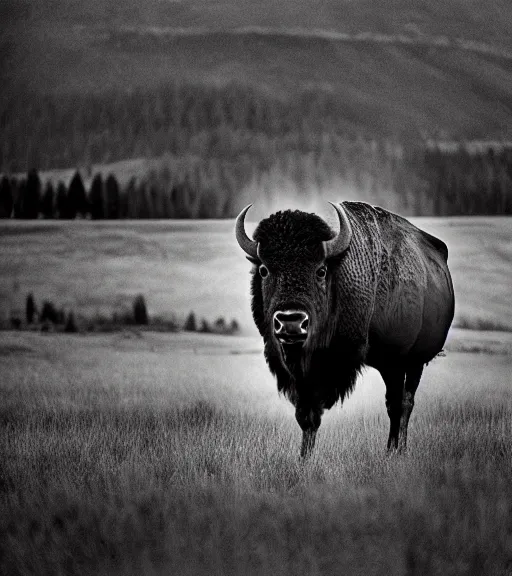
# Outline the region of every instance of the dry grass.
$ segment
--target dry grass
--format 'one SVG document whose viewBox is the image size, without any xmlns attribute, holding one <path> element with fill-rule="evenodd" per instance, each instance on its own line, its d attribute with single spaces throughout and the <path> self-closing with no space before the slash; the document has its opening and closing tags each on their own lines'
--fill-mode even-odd
<svg viewBox="0 0 512 576">
<path fill-rule="evenodd" d="M 179 221 L 61 222 L 57 221 L 15 222 L 0 223 L 0 316 L 6 319 L 13 308 L 24 318 L 25 296 L 32 291 L 38 304 L 47 298 L 67 308 L 91 317 L 101 312 L 109 316 L 114 309 L 131 308 L 133 297 L 141 292 L 146 298 L 150 316 L 177 313 L 183 320 L 192 309 L 199 317 L 214 318 L 220 316 L 239 319 L 242 330 L 255 332 L 249 305 L 249 265 L 235 240 L 232 221 Z M 510 287 L 512 283 L 512 217 L 455 217 L 451 218 L 410 218 L 415 224 L 444 240 L 449 248 L 449 264 L 453 277 L 456 296 L 456 324 L 466 318 L 486 318 L 496 326 L 512 326 L 512 309 L 510 305 Z M 290 207 L 315 211 L 334 225 L 327 202 L 304 205 L 283 195 L 279 208 Z M 260 205 L 253 209 L 259 219 L 268 215 Z M 338 192 L 333 192 L 332 201 L 345 199 Z M 251 234 L 255 225 L 250 221 L 246 227 Z M 18 292 L 13 291 L 14 281 L 18 281 Z"/>
<path fill-rule="evenodd" d="M 0 426 L 1 489 L 0 504 L 1 572 L 8 574 L 318 574 L 506 574 L 512 566 L 512 491 L 510 439 L 512 432 L 512 393 L 508 384 L 511 358 L 453 354 L 428 366 L 411 425 L 410 453 L 403 457 L 386 457 L 383 448 L 387 429 L 382 384 L 369 372 L 343 410 L 333 410 L 325 420 L 314 457 L 304 466 L 297 461 L 299 433 L 290 410 L 277 397 L 260 355 L 233 355 L 225 343 L 214 338 L 150 335 L 134 340 L 116 336 L 78 337 L 3 334 L 0 344 L 1 393 Z M 236 350 L 250 352 L 240 338 Z"/>
</svg>

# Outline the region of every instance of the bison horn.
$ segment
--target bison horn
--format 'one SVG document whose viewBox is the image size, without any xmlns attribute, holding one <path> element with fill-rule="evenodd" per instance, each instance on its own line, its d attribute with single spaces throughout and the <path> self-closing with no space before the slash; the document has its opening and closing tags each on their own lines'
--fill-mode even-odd
<svg viewBox="0 0 512 576">
<path fill-rule="evenodd" d="M 238 216 L 236 220 L 235 229 L 236 238 L 240 246 L 251 258 L 255 259 L 259 259 L 258 250 L 258 243 L 250 239 L 246 234 L 244 225 L 245 215 L 252 205 L 252 203 L 243 209 Z"/>
<path fill-rule="evenodd" d="M 325 258 L 333 257 L 342 254 L 349 246 L 352 236 L 352 227 L 345 211 L 341 204 L 336 204 L 329 202 L 335 209 L 338 215 L 340 226 L 339 232 L 336 237 L 328 241 L 323 242 Z"/>
</svg>

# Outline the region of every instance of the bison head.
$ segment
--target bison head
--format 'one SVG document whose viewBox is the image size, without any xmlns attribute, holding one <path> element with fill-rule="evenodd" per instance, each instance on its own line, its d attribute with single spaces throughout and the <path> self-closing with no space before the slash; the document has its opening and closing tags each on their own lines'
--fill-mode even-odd
<svg viewBox="0 0 512 576">
<path fill-rule="evenodd" d="M 332 204 L 337 212 L 340 228 L 336 235 L 318 215 L 297 211 L 278 212 L 261 221 L 254 232 L 254 241 L 248 237 L 244 228 L 244 218 L 251 205 L 243 209 L 236 221 L 236 239 L 254 265 L 252 283 L 252 311 L 255 322 L 266 343 L 271 343 L 286 356 L 294 353 L 309 345 L 317 345 L 319 338 L 324 337 L 328 321 L 330 302 L 334 296 L 333 273 L 334 262 L 348 248 L 352 234 L 351 226 L 342 205 Z"/>
</svg>

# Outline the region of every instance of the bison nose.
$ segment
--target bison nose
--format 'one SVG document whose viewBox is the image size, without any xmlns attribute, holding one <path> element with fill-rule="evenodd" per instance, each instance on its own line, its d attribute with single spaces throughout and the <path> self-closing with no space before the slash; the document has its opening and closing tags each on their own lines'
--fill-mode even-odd
<svg viewBox="0 0 512 576">
<path fill-rule="evenodd" d="M 307 335 L 309 320 L 308 316 L 305 312 L 292 310 L 280 311 L 275 312 L 273 318 L 275 335 L 279 338 L 287 338 L 285 339 L 294 338 L 304 340 Z"/>
</svg>

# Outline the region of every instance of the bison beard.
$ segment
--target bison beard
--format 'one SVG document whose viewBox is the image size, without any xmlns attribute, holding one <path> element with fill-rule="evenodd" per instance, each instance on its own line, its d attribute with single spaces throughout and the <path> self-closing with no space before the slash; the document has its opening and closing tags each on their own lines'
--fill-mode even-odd
<svg viewBox="0 0 512 576">
<path fill-rule="evenodd" d="M 251 241 L 245 234 L 242 221 L 248 208 L 239 215 L 236 228 L 237 240 L 254 264 L 251 286 L 253 318 L 264 340 L 265 358 L 272 373 L 276 376 L 278 389 L 295 405 L 297 421 L 303 431 L 301 457 L 307 456 L 313 447 L 323 411 L 344 400 L 352 391 L 361 368 L 368 364 L 380 371 L 386 386 L 386 404 L 390 421 L 388 449 L 405 450 L 408 423 L 423 368 L 442 348 L 453 317 L 454 301 L 450 275 L 446 265 L 447 249 L 443 242 L 417 228 L 401 217 L 364 203 L 346 202 L 341 210 L 337 208 L 341 231 L 337 236 L 319 216 L 298 211 L 279 212 L 260 222 Z M 298 309 L 308 314 L 312 328 L 304 345 L 280 343 L 275 335 L 272 318 L 276 310 Z M 321 290 L 313 272 L 321 264 L 327 268 L 326 280 Z M 273 277 L 274 284 L 267 284 L 265 289 L 258 269 L 263 263 L 266 270 L 265 276 Z"/>
<path fill-rule="evenodd" d="M 306 457 L 314 446 L 316 433 L 320 425 L 323 411 L 330 408 L 338 401 L 342 402 L 353 390 L 358 375 L 364 363 L 364 351 L 362 347 L 341 338 L 337 338 L 332 341 L 333 348 L 304 349 L 294 346 L 287 350 L 279 350 L 272 339 L 265 343 L 265 357 L 271 371 L 277 378 L 278 391 L 286 396 L 296 408 L 296 419 L 304 434 L 300 457 Z M 342 356 L 336 351 L 344 350 Z"/>
</svg>

